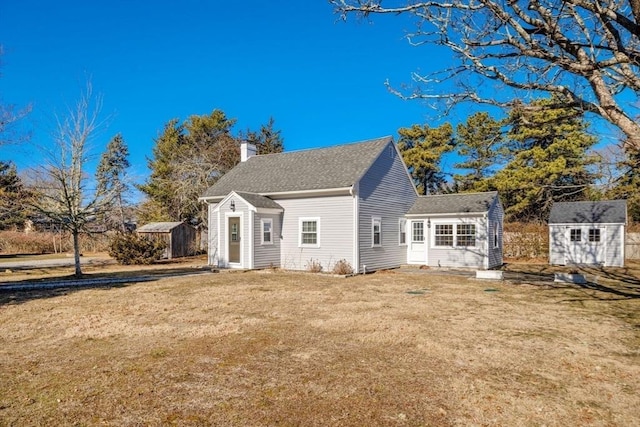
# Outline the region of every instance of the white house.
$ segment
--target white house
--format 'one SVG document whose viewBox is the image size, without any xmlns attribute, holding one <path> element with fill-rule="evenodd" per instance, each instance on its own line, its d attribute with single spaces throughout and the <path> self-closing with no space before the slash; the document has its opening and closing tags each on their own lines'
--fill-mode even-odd
<svg viewBox="0 0 640 427">
<path fill-rule="evenodd" d="M 221 267 L 251 269 L 273 266 L 296 270 L 306 270 L 311 263 L 319 263 L 329 272 L 338 261 L 345 260 L 357 271 L 369 271 L 400 266 L 407 263 L 413 235 L 408 235 L 407 224 L 419 223 L 420 217 L 404 216 L 413 209 L 416 201 L 440 196 L 419 197 L 397 147 L 390 136 L 372 140 L 318 149 L 255 156 L 255 148 L 247 144 L 242 145 L 240 163 L 211 186 L 200 199 L 208 204 L 208 242 L 209 264 Z M 469 227 L 464 252 L 483 251 L 488 234 L 484 229 L 489 210 L 478 212 L 451 212 L 456 221 L 472 220 L 475 225 L 475 244 Z M 489 268 L 495 263 L 486 261 L 484 255 L 476 258 L 461 254 L 460 265 Z M 446 265 L 455 265 L 456 243 L 463 241 L 457 233 Z M 426 253 L 421 264 L 437 262 Z M 431 234 L 425 229 L 424 237 L 431 240 Z M 427 215 L 422 220 L 432 218 Z"/>
<path fill-rule="evenodd" d="M 553 204 L 549 219 L 549 244 L 550 264 L 555 265 L 585 264 L 589 265 L 618 266 L 624 266 L 625 228 L 627 221 L 627 206 L 625 200 L 612 200 L 610 201 L 561 202 Z"/>
</svg>

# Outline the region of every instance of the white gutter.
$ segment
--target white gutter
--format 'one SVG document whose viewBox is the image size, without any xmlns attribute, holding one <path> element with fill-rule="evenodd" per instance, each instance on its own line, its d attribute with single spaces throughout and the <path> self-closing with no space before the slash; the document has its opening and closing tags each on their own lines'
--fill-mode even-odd
<svg viewBox="0 0 640 427">
<path fill-rule="evenodd" d="M 268 192 L 254 193 L 267 197 L 271 196 L 288 197 L 297 196 L 326 195 L 351 194 L 352 186 L 344 187 L 324 189 L 306 190 L 302 190 L 279 192 Z M 209 196 L 199 197 L 197 200 L 209 202 L 217 202 L 227 197 L 226 196 Z"/>
</svg>

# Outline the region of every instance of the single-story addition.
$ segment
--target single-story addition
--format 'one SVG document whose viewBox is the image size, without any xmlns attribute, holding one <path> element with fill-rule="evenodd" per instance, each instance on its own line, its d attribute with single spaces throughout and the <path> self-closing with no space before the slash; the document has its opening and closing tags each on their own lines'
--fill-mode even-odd
<svg viewBox="0 0 640 427">
<path fill-rule="evenodd" d="M 625 234 L 625 228 L 627 221 L 627 206 L 625 200 L 611 200 L 609 201 L 561 202 L 553 204 L 549 219 L 549 242 L 550 264 L 555 265 L 585 264 L 589 265 L 624 266 Z"/>
<path fill-rule="evenodd" d="M 422 235 L 407 233 L 407 224 L 447 219 L 436 214 L 419 217 L 405 217 L 419 199 L 415 187 L 398 149 L 390 136 L 367 141 L 324 148 L 255 156 L 255 147 L 245 143 L 241 145 L 241 162 L 217 181 L 200 199 L 208 204 L 208 261 L 210 265 L 228 268 L 256 269 L 274 266 L 294 270 L 307 270 L 314 264 L 323 266 L 323 271 L 331 271 L 338 261 L 346 261 L 357 272 L 399 267 L 407 263 L 408 255 L 412 239 L 431 239 L 427 229 Z M 493 264 L 482 257 L 474 258 L 466 254 L 473 247 L 482 252 L 484 246 L 480 243 L 486 236 L 484 221 L 489 209 L 480 213 L 474 209 L 468 216 L 469 227 L 454 229 L 446 263 L 453 266 L 456 253 L 460 253 L 462 265 L 486 268 Z M 464 223 L 465 211 L 450 212 L 451 224 Z M 437 259 L 425 253 L 422 263 L 437 263 Z M 456 246 L 464 244 L 466 249 L 456 251 Z M 439 238 L 443 245 L 446 238 Z"/>
<path fill-rule="evenodd" d="M 503 229 L 504 211 L 497 192 L 470 193 L 424 196 L 419 197 L 406 215 L 409 235 L 407 263 L 441 267 L 465 267 L 483 269 L 491 269 L 502 265 Z"/>
<path fill-rule="evenodd" d="M 136 232 L 150 239 L 157 240 L 162 240 L 166 242 L 167 246 L 164 253 L 164 258 L 171 259 L 179 257 L 183 257 L 192 255 L 195 249 L 196 235 L 196 229 L 190 225 L 183 222 L 155 222 L 146 224 L 136 230 Z"/>
</svg>

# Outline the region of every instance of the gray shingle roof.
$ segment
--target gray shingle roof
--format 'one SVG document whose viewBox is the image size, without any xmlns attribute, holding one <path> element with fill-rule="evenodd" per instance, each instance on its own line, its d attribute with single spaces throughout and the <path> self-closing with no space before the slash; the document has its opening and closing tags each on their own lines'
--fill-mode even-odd
<svg viewBox="0 0 640 427">
<path fill-rule="evenodd" d="M 324 148 L 255 156 L 239 164 L 220 178 L 217 182 L 206 191 L 202 197 L 222 197 L 233 191 L 238 191 L 262 194 L 351 187 L 363 175 L 387 144 L 391 142 L 391 136 L 361 142 Z"/>
<path fill-rule="evenodd" d="M 147 232 L 151 233 L 158 232 L 169 232 L 174 228 L 182 224 L 182 222 L 156 222 L 150 223 L 140 227 L 135 231 L 140 232 Z"/>
<path fill-rule="evenodd" d="M 626 223 L 627 219 L 627 209 L 626 200 L 612 200 L 608 201 L 561 202 L 554 203 L 550 211 L 549 224 L 591 223 Z"/>
<path fill-rule="evenodd" d="M 283 210 L 282 206 L 277 203 L 271 199 L 254 193 L 240 192 L 235 192 L 241 197 L 253 206 L 257 208 L 261 208 L 278 209 Z"/>
<path fill-rule="evenodd" d="M 407 213 L 408 215 L 419 214 L 443 214 L 466 213 L 480 213 L 487 212 L 498 195 L 494 190 L 493 192 L 473 193 L 462 193 L 442 195 L 421 196 L 417 198 L 414 204 Z"/>
</svg>

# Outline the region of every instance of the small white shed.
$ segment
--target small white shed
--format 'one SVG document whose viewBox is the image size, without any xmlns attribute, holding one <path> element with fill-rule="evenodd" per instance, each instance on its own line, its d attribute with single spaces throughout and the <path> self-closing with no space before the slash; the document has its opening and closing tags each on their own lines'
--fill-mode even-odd
<svg viewBox="0 0 640 427">
<path fill-rule="evenodd" d="M 562 202 L 553 204 L 549 219 L 549 243 L 550 265 L 569 265 L 574 264 L 616 266 L 623 266 L 625 257 L 625 228 L 627 221 L 627 206 L 625 200 L 612 200 L 608 201 Z"/>
</svg>

